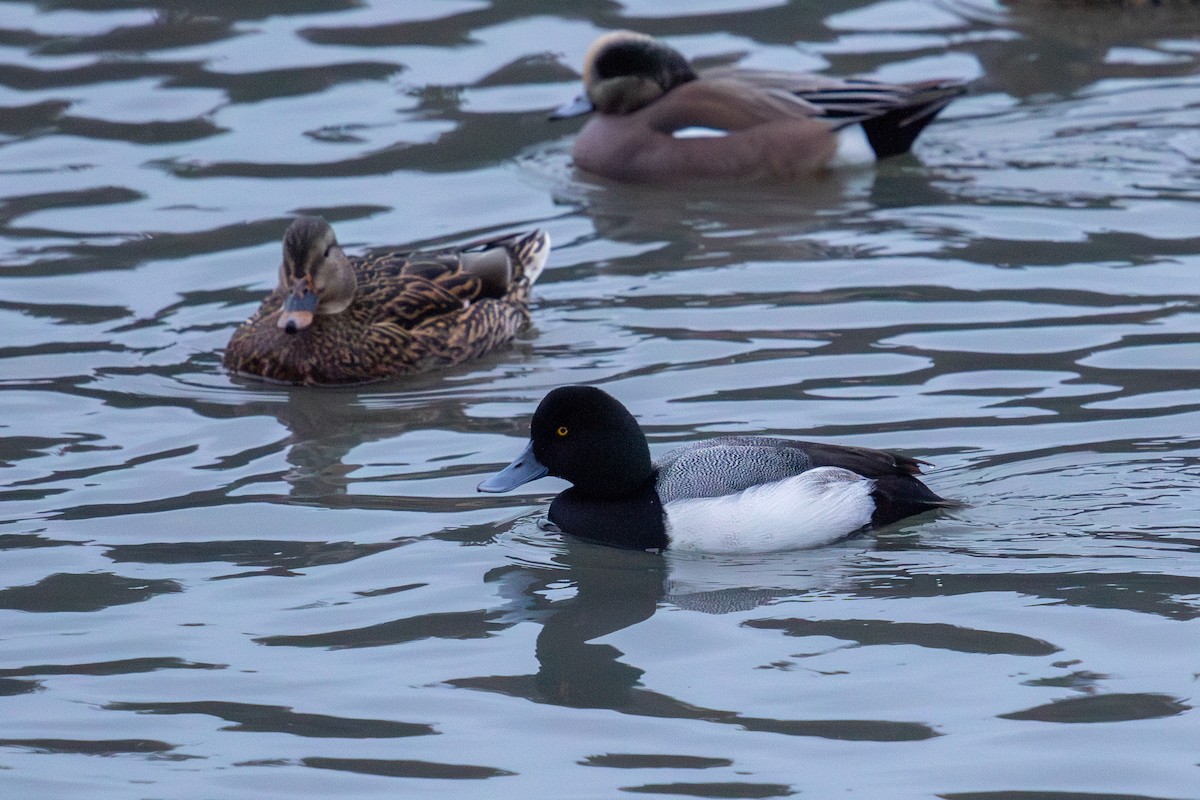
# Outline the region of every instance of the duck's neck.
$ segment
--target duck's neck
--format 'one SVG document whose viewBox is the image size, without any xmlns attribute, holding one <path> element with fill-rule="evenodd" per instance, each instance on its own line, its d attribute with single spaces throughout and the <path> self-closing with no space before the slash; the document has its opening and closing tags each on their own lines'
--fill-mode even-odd
<svg viewBox="0 0 1200 800">
<path fill-rule="evenodd" d="M 586 432 L 580 436 L 580 449 L 587 457 L 568 461 L 564 464 L 542 461 L 551 465 L 550 474 L 569 481 L 578 495 L 596 498 L 622 498 L 632 496 L 643 490 L 648 481 L 652 483 L 655 473 L 647 441 L 635 419 L 625 411 L 625 418 L 612 421 L 612 427 L 597 435 Z"/>
<path fill-rule="evenodd" d="M 609 545 L 641 550 L 665 549 L 668 543 L 665 526 L 663 509 L 656 490 L 656 475 L 652 471 L 648 478 L 632 492 L 615 497 L 603 497 L 583 492 L 574 486 L 559 494 L 551 504 L 548 515 L 550 520 L 566 533 Z"/>
</svg>

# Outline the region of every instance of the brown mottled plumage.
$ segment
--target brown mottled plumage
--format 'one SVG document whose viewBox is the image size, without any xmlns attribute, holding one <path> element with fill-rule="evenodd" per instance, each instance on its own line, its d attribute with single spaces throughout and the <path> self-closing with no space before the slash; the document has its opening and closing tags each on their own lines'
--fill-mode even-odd
<svg viewBox="0 0 1200 800">
<path fill-rule="evenodd" d="M 472 243 L 459 249 L 425 253 L 391 253 L 371 258 L 350 258 L 343 253 L 330 226 L 321 218 L 299 217 L 285 233 L 279 285 L 233 334 L 224 354 L 224 366 L 236 372 L 284 382 L 304 384 L 340 384 L 369 382 L 467 361 L 499 347 L 528 325 L 530 287 L 543 269 L 549 250 L 549 236 L 541 231 Z"/>
</svg>

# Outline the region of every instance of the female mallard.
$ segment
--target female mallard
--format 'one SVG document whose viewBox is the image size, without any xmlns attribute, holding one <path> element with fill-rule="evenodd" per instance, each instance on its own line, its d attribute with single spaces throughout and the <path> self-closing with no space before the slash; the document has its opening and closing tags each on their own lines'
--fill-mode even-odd
<svg viewBox="0 0 1200 800">
<path fill-rule="evenodd" d="M 507 342 L 529 323 L 529 291 L 544 267 L 550 248 L 549 236 L 541 231 L 470 243 L 456 250 L 403 254 L 391 253 L 371 258 L 350 258 L 343 252 L 329 223 L 317 217 L 298 217 L 285 233 L 279 283 L 254 314 L 233 333 L 224 355 L 224 366 L 237 372 L 289 383 L 312 384 L 362 383 L 459 363 L 482 355 Z"/>
</svg>

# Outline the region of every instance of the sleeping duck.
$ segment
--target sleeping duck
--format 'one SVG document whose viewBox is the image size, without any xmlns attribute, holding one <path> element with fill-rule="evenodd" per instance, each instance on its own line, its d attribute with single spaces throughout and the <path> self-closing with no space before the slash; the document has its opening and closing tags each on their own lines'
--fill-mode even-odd
<svg viewBox="0 0 1200 800">
<path fill-rule="evenodd" d="M 685 445 L 667 453 L 658 463 L 652 463 L 646 438 L 635 418 L 619 401 L 596 387 L 566 386 L 550 391 L 532 416 L 530 444 L 510 465 L 478 485 L 479 492 L 504 492 L 548 474 L 573 484 L 554 499 L 548 513 L 549 521 L 565 532 L 607 544 L 638 549 L 670 549 L 723 553 L 751 553 L 815 547 L 831 543 L 862 529 L 880 527 L 932 509 L 960 507 L 957 502 L 939 497 L 917 478 L 922 461 L 892 452 L 767 437 L 726 436 Z"/>
<path fill-rule="evenodd" d="M 614 31 L 599 37 L 586 53 L 583 66 L 584 95 L 554 111 L 551 120 L 595 112 L 573 144 L 574 162 L 582 169 L 618 181 L 648 183 L 745 180 L 789 180 L 843 164 L 862 163 L 908 151 L 919 133 L 945 106 L 967 90 L 961 81 L 938 79 L 902 84 L 777 71 L 720 68 L 696 72 L 682 54 L 660 41 L 632 31 Z"/>
<path fill-rule="evenodd" d="M 530 289 L 544 267 L 550 247 L 548 234 L 539 231 L 472 243 L 458 249 L 425 253 L 387 254 L 371 258 L 349 257 L 343 252 L 330 225 L 323 219 L 306 216 L 297 218 L 285 232 L 278 285 L 255 313 L 233 333 L 224 355 L 224 365 L 235 372 L 296 384 L 341 384 L 371 382 L 461 362 L 486 354 L 507 342 L 528 325 Z"/>
</svg>

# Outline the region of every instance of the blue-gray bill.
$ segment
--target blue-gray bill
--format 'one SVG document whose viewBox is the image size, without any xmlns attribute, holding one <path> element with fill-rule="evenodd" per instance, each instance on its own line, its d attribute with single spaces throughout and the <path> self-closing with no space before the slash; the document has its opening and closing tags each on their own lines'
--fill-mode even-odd
<svg viewBox="0 0 1200 800">
<path fill-rule="evenodd" d="M 517 487 L 546 475 L 549 470 L 538 461 L 533 452 L 533 445 L 532 440 L 520 455 L 498 473 L 478 484 L 477 492 L 499 493 L 509 491 Z"/>
<path fill-rule="evenodd" d="M 318 303 L 318 296 L 304 287 L 299 287 L 286 297 L 277 325 L 287 333 L 292 334 L 311 326 Z"/>
<path fill-rule="evenodd" d="M 585 115 L 594 111 L 594 107 L 592 103 L 585 93 L 581 93 L 580 95 L 555 109 L 549 116 L 549 120 L 556 120 Z"/>
</svg>

